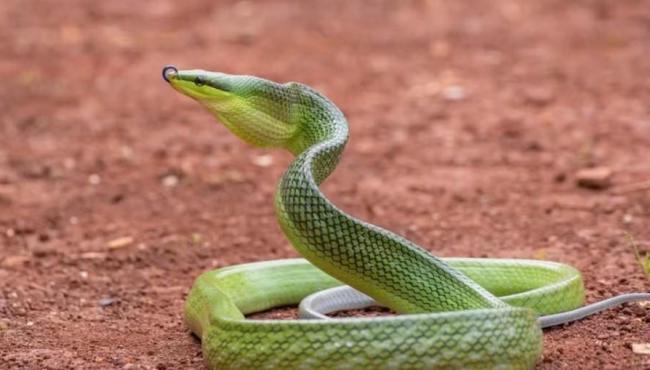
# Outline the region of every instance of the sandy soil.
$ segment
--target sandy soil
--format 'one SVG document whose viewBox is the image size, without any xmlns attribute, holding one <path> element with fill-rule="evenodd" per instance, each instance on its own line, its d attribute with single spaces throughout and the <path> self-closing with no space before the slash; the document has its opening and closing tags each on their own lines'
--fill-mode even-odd
<svg viewBox="0 0 650 370">
<path fill-rule="evenodd" d="M 159 77 L 163 64 L 259 75 L 280 81 L 297 80 L 319 88 L 341 106 L 351 122 L 352 138 L 339 168 L 325 186 L 326 193 L 346 211 L 402 234 L 442 256 L 475 256 L 540 258 L 570 263 L 584 272 L 588 302 L 619 293 L 650 290 L 626 236 L 633 235 L 641 250 L 650 250 L 650 191 L 641 185 L 650 178 L 650 3 L 643 1 L 377 1 L 372 6 L 350 1 L 93 1 L 44 1 L 2 0 L 0 8 L 0 364 L 2 369 L 202 369 L 200 342 L 191 336 L 181 319 L 184 297 L 196 276 L 207 269 L 244 262 L 297 256 L 279 231 L 272 206 L 274 184 L 291 159 L 288 154 L 250 148 L 228 133 L 196 105 L 171 90 Z M 545 351 L 537 369 L 650 369 L 650 356 L 632 353 L 632 343 L 650 342 L 650 310 L 634 303 L 545 333 Z M 610 186 L 598 191 L 576 186 L 576 171 L 602 165 L 614 171 Z M 290 309 L 264 314 L 290 317 Z"/>
</svg>

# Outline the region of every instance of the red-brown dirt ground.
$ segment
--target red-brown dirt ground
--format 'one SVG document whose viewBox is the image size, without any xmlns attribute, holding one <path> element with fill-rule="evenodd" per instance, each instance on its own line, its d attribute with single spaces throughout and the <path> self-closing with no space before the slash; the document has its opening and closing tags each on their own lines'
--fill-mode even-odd
<svg viewBox="0 0 650 370">
<path fill-rule="evenodd" d="M 272 199 L 275 183 L 292 158 L 288 153 L 250 148 L 230 134 L 196 104 L 170 89 L 159 76 L 163 64 L 262 76 L 279 81 L 299 80 L 320 89 L 338 104 L 350 120 L 352 137 L 341 164 L 323 188 L 333 201 L 352 214 L 398 232 L 442 256 L 539 258 L 569 263 L 584 272 L 588 303 L 618 293 L 650 290 L 650 285 L 634 256 L 629 235 L 643 252 L 650 246 L 650 2 L 638 1 L 361 1 L 53 1 L 2 0 L 0 8 L 0 369 L 202 369 L 200 342 L 190 334 L 182 320 L 184 298 L 196 276 L 206 270 L 232 264 L 297 256 L 276 224 Z M 632 343 L 650 343 L 650 308 L 631 303 L 567 326 L 546 331 L 540 369 L 650 369 L 650 356 L 632 352 Z M 610 186 L 596 191 L 576 185 L 576 171 L 598 165 L 614 171 Z M 292 310 L 279 310 L 262 316 L 291 316 Z"/>
</svg>

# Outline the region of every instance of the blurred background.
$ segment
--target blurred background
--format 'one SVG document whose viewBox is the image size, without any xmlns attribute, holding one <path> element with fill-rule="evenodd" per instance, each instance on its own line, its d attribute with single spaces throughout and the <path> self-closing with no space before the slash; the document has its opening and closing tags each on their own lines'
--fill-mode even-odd
<svg viewBox="0 0 650 370">
<path fill-rule="evenodd" d="M 182 323 L 183 300 L 196 275 L 206 270 L 236 263 L 297 256 L 277 227 L 272 201 L 275 183 L 292 158 L 288 153 L 255 149 L 240 142 L 195 103 L 173 91 L 159 76 L 163 65 L 256 75 L 282 82 L 299 81 L 319 89 L 340 106 L 350 121 L 352 136 L 341 165 L 324 187 L 327 194 L 346 211 L 404 235 L 441 256 L 510 257 L 550 259 L 572 264 L 584 272 L 589 301 L 623 292 L 650 290 L 650 285 L 634 254 L 634 245 L 642 257 L 650 248 L 650 2 L 641 0 L 517 1 L 220 1 L 47 1 L 3 0 L 0 4 L 0 360 L 3 368 L 92 368 L 155 369 L 202 368 L 200 345 Z M 649 309 L 631 304 L 545 334 L 545 353 L 539 369 L 582 368 L 640 368 L 650 365 L 649 355 L 634 353 L 632 344 L 650 342 Z M 262 314 L 266 317 L 293 317 L 292 309 Z"/>
</svg>

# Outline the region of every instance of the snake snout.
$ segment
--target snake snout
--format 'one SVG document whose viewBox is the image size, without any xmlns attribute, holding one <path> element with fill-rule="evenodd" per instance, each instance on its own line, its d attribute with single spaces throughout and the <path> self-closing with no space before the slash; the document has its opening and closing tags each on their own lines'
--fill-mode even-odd
<svg viewBox="0 0 650 370">
<path fill-rule="evenodd" d="M 165 65 L 162 70 L 162 76 L 165 81 L 169 83 L 170 81 L 170 77 L 177 74 L 178 73 L 178 69 L 173 65 Z"/>
</svg>

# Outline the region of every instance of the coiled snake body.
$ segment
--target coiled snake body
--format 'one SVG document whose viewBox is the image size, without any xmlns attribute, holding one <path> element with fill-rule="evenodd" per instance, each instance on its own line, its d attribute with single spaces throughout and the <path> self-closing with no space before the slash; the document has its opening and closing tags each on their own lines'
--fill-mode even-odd
<svg viewBox="0 0 650 370">
<path fill-rule="evenodd" d="M 204 356 L 209 367 L 216 369 L 525 369 L 533 367 L 541 352 L 542 334 L 537 316 L 571 310 L 583 304 L 583 284 L 579 272 L 570 266 L 546 261 L 478 259 L 439 259 L 415 244 L 389 231 L 356 219 L 337 208 L 319 191 L 319 185 L 334 169 L 348 138 L 347 122 L 338 108 L 328 99 L 309 87 L 298 83 L 280 84 L 252 76 L 237 76 L 199 70 L 180 71 L 170 65 L 163 70 L 163 77 L 177 90 L 201 103 L 229 129 L 245 141 L 258 146 L 285 148 L 297 155 L 277 186 L 275 201 L 278 219 L 285 234 L 304 259 L 281 260 L 232 266 L 204 273 L 196 281 L 187 299 L 185 317 L 192 331 L 201 338 Z M 309 294 L 346 283 L 403 315 L 377 318 L 351 318 L 332 320 L 246 320 L 246 314 L 284 305 L 296 304 Z"/>
</svg>

